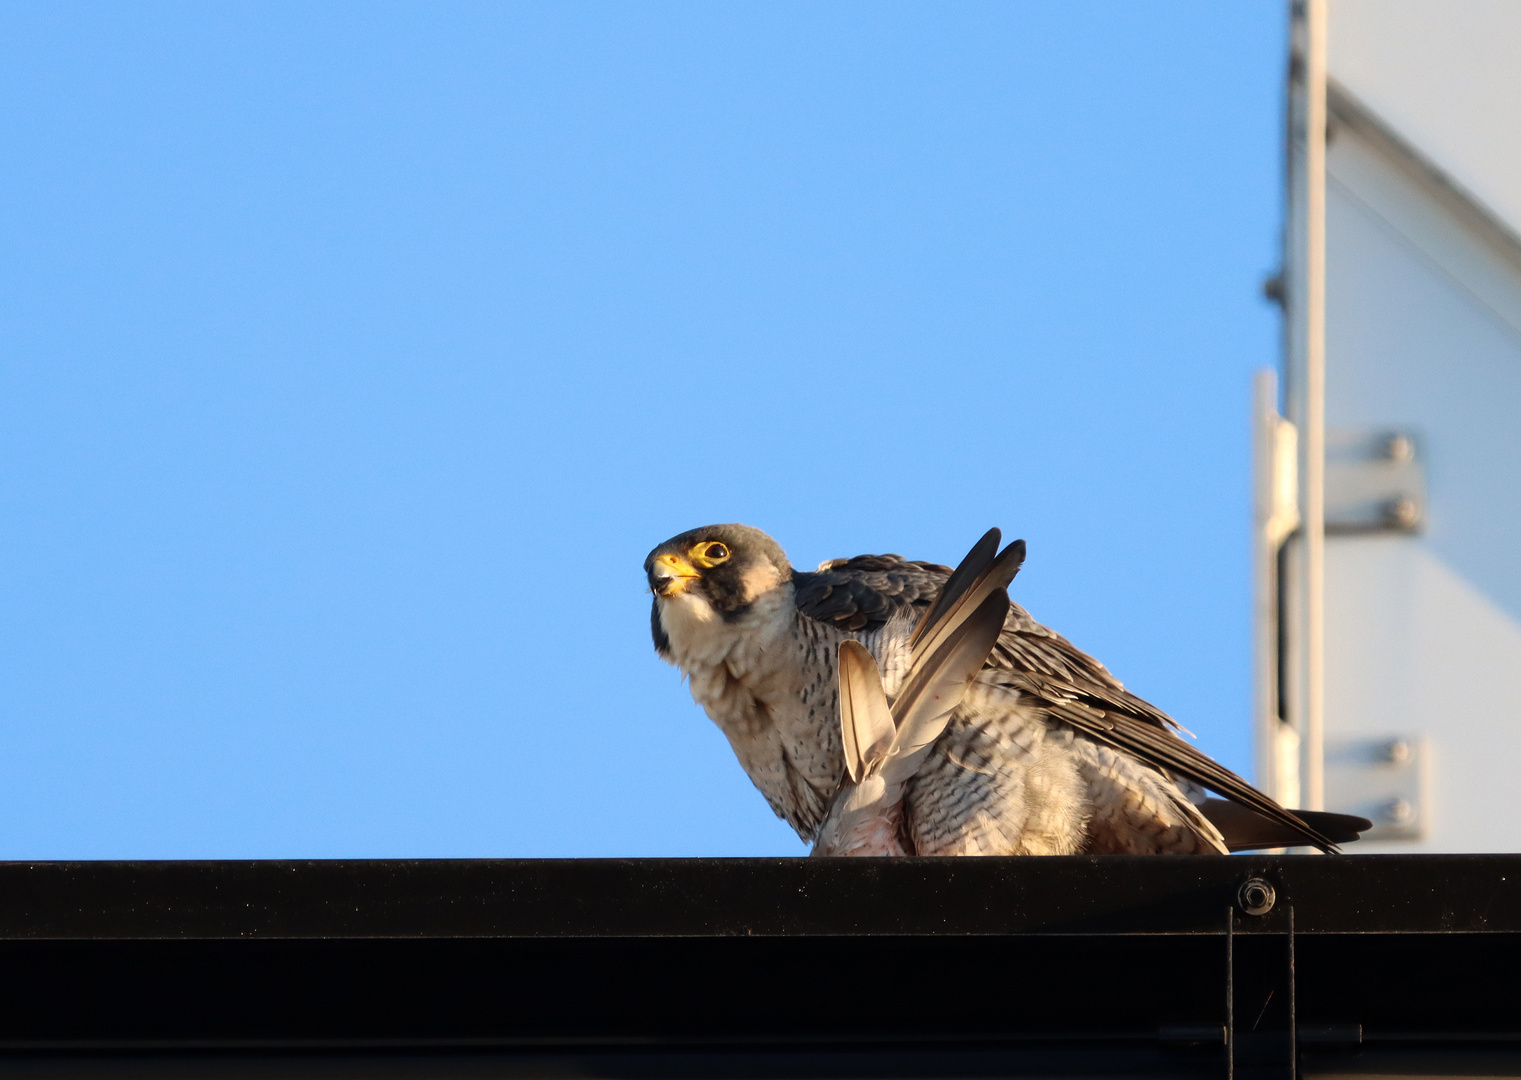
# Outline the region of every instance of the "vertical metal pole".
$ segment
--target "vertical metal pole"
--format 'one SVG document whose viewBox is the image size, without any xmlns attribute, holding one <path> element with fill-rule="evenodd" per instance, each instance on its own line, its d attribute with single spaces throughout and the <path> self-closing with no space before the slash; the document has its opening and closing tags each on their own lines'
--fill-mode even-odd
<svg viewBox="0 0 1521 1080">
<path fill-rule="evenodd" d="M 1297 999 L 1296 976 L 1294 920 L 1294 910 L 1291 905 L 1288 909 L 1288 1000 L 1289 1022 L 1289 1080 L 1298 1080 L 1299 1064 L 1297 1044 Z"/>
<path fill-rule="evenodd" d="M 1325 193 L 1327 0 L 1304 0 L 1305 24 L 1304 88 L 1306 109 L 1305 144 L 1304 330 L 1305 400 L 1303 517 L 1305 590 L 1304 607 L 1305 708 L 1301 733 L 1303 752 L 1302 793 L 1306 807 L 1317 811 L 1324 807 L 1324 702 L 1325 698 L 1324 607 L 1325 323 L 1326 225 Z"/>
<path fill-rule="evenodd" d="M 1227 1080 L 1234 1080 L 1235 1025 L 1234 1016 L 1234 906 L 1227 911 L 1225 1002 L 1226 1008 L 1226 1034 Z"/>
</svg>

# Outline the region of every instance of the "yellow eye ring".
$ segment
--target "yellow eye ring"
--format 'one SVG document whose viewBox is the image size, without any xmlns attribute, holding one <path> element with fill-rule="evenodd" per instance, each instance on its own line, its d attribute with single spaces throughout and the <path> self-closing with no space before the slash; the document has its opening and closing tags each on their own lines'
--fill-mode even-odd
<svg viewBox="0 0 1521 1080">
<path fill-rule="evenodd" d="M 709 542 L 698 546 L 694 555 L 711 565 L 720 563 L 730 558 L 730 552 L 726 545 L 716 542 Z"/>
</svg>

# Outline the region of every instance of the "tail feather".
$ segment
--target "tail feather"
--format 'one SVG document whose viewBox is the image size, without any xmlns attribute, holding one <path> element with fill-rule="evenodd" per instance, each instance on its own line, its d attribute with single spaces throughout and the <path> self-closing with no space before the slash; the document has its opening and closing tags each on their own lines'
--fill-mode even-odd
<svg viewBox="0 0 1521 1080">
<path fill-rule="evenodd" d="M 1227 847 L 1231 852 L 1269 848 L 1299 846 L 1306 843 L 1305 833 L 1257 812 L 1241 803 L 1217 798 L 1207 798 L 1198 806 L 1203 816 L 1211 822 L 1224 838 Z M 1372 828 L 1372 821 L 1357 816 L 1317 811 L 1294 810 L 1286 811 L 1334 844 L 1350 843 L 1359 839 L 1359 834 Z"/>
</svg>

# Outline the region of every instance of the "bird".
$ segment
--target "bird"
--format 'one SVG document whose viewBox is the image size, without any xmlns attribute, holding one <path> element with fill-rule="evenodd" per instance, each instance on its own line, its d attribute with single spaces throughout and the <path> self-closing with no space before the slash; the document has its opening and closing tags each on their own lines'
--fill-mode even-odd
<svg viewBox="0 0 1521 1080">
<path fill-rule="evenodd" d="M 860 799 L 867 758 L 897 786 L 860 853 L 916 855 L 1133 854 L 1215 854 L 1251 847 L 1309 845 L 1331 852 L 1369 825 L 1362 818 L 1288 811 L 1185 741 L 1173 719 L 1124 688 L 1101 663 L 1035 620 L 1003 591 L 1024 560 L 1023 540 L 1000 550 L 1001 532 L 990 529 L 957 568 L 886 553 L 825 561 L 814 572 L 795 570 L 778 542 L 751 525 L 721 524 L 686 531 L 653 548 L 643 564 L 652 597 L 651 630 L 657 655 L 681 669 L 694 699 L 726 736 L 741 766 L 776 814 L 821 855 L 840 845 L 838 829 L 826 836 L 826 824 Z M 876 678 L 884 702 L 918 679 L 950 677 L 932 663 L 936 649 L 986 610 L 1002 614 L 984 657 L 958 688 L 953 709 L 934 718 L 932 738 L 913 748 L 912 770 L 887 770 L 885 757 L 905 720 L 900 701 L 889 705 L 891 736 L 882 725 L 881 701 L 848 755 L 842 724 L 841 677 L 850 689 Z"/>
</svg>

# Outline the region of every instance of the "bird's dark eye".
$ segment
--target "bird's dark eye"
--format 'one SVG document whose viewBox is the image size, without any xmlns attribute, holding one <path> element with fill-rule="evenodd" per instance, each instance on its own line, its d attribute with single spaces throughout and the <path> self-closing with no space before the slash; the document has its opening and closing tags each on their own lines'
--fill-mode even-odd
<svg viewBox="0 0 1521 1080">
<path fill-rule="evenodd" d="M 720 543 L 713 543 L 708 545 L 704 554 L 707 559 L 717 562 L 728 558 L 730 553 L 726 546 Z"/>
</svg>

